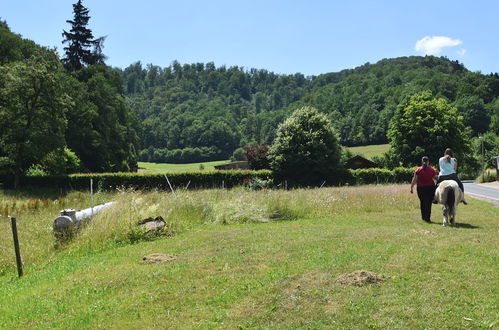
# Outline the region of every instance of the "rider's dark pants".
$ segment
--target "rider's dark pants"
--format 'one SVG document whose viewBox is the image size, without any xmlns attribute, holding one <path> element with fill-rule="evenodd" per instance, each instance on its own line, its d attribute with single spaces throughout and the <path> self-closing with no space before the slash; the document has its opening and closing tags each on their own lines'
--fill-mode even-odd
<svg viewBox="0 0 499 330">
<path fill-rule="evenodd" d="M 438 183 L 439 183 L 445 180 L 454 180 L 459 186 L 463 193 L 464 193 L 464 187 L 462 183 L 459 179 L 456 173 L 452 173 L 454 174 L 446 175 L 439 176 Z"/>
</svg>

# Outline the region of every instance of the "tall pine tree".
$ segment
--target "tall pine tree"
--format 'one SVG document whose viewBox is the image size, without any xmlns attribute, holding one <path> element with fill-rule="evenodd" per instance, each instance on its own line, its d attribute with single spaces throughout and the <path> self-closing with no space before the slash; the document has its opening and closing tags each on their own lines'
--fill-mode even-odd
<svg viewBox="0 0 499 330">
<path fill-rule="evenodd" d="M 91 30 L 87 28 L 88 22 L 90 18 L 88 9 L 82 4 L 82 0 L 78 0 L 73 6 L 74 19 L 65 21 L 71 25 L 71 30 L 68 32 L 63 30 L 62 36 L 64 37 L 63 44 L 68 44 L 68 46 L 64 48 L 66 54 L 63 60 L 65 67 L 70 71 L 77 71 L 87 65 L 98 64 L 103 64 L 105 57 L 102 52 L 104 37 L 96 38 L 95 40 Z"/>
</svg>

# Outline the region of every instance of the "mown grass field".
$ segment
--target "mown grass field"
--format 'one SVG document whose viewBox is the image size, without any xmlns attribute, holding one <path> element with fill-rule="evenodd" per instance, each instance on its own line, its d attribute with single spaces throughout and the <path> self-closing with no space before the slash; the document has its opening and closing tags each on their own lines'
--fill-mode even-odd
<svg viewBox="0 0 499 330">
<path fill-rule="evenodd" d="M 499 209 L 486 202 L 470 199 L 470 205 L 460 207 L 456 228 L 442 227 L 439 206 L 433 208 L 433 224 L 423 223 L 419 218 L 417 197 L 410 194 L 408 185 L 396 185 L 283 191 L 213 190 L 170 193 L 121 191 L 96 196 L 99 202 L 116 200 L 116 206 L 97 217 L 77 236 L 65 245 L 55 245 L 50 230 L 51 221 L 61 206 L 86 207 L 88 195 L 74 192 L 58 199 L 37 197 L 43 207 L 35 207 L 34 195 L 0 195 L 2 203 L 16 204 L 9 212 L 18 213 L 21 247 L 25 264 L 25 276 L 17 280 L 9 226 L 4 215 L 0 223 L 0 328 L 282 328 L 344 329 L 349 328 L 396 328 L 461 329 L 497 327 L 499 318 L 499 252 Z M 384 281 L 363 286 L 340 285 L 337 277 L 357 270 L 365 270 L 384 275 Z M 163 236 L 151 238 L 136 228 L 135 223 L 144 217 L 162 215 L 169 222 Z M 141 258 L 152 253 L 161 253 L 176 256 L 176 260 L 158 264 L 144 264 Z"/>
<path fill-rule="evenodd" d="M 178 164 L 162 163 L 138 162 L 139 168 L 139 173 L 167 172 L 176 172 L 197 171 L 201 170 L 202 166 L 206 170 L 213 170 L 215 165 L 219 165 L 229 163 L 229 160 L 220 160 L 222 161 L 217 161 L 201 163 Z"/>
<path fill-rule="evenodd" d="M 388 144 L 383 144 L 379 145 L 372 145 L 364 146 L 352 147 L 348 147 L 349 150 L 354 154 L 358 154 L 366 158 L 371 159 L 375 156 L 380 156 L 380 157 L 390 149 L 390 145 Z"/>
</svg>

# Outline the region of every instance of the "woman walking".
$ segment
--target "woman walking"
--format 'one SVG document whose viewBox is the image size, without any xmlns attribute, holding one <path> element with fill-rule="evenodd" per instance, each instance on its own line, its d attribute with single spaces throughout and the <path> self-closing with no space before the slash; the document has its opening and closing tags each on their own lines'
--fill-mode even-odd
<svg viewBox="0 0 499 330">
<path fill-rule="evenodd" d="M 431 223 L 431 209 L 436 187 L 435 182 L 438 176 L 436 171 L 429 165 L 429 158 L 425 155 L 422 159 L 422 166 L 418 167 L 415 171 L 411 184 L 410 192 L 413 193 L 413 189 L 414 185 L 417 185 L 417 194 L 420 201 L 420 207 L 422 220 L 428 223 Z"/>
</svg>

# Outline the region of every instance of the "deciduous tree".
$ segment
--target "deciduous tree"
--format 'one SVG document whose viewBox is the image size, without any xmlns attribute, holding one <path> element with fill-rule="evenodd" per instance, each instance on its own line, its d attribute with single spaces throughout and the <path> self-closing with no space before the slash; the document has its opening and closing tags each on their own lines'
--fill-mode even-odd
<svg viewBox="0 0 499 330">
<path fill-rule="evenodd" d="M 51 52 L 41 52 L 25 61 L 13 62 L 0 67 L 0 128 L 0 154 L 6 155 L 14 164 L 15 187 L 19 186 L 19 176 L 33 164 L 41 160 L 43 156 L 55 149 L 65 146 L 64 134 L 66 126 L 66 112 L 72 101 L 65 92 L 64 81 L 64 71 L 56 55 Z"/>
<path fill-rule="evenodd" d="M 314 185 L 319 184 L 325 180 L 332 180 L 336 170 L 339 166 L 341 151 L 339 144 L 337 135 L 330 120 L 325 115 L 320 113 L 314 108 L 306 106 L 297 110 L 282 124 L 278 128 L 276 138 L 269 151 L 269 157 L 271 165 L 277 180 L 288 180 L 288 183 L 302 185 Z"/>
<path fill-rule="evenodd" d="M 462 160 L 470 151 L 470 129 L 465 127 L 463 118 L 451 104 L 445 98 L 434 98 L 429 90 L 406 98 L 398 107 L 395 114 L 390 123 L 388 134 L 392 153 L 403 165 L 412 166 L 420 163 L 421 157 L 425 155 L 429 156 L 431 161 L 436 162 L 446 148 L 452 148 Z"/>
</svg>

